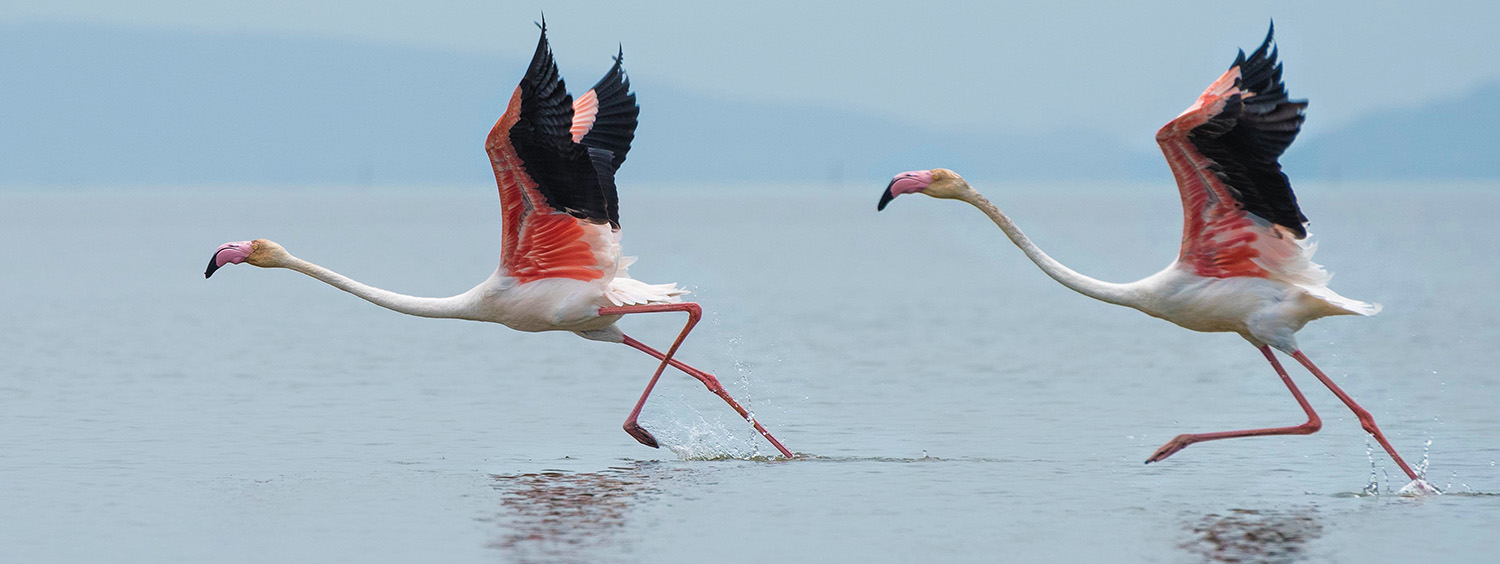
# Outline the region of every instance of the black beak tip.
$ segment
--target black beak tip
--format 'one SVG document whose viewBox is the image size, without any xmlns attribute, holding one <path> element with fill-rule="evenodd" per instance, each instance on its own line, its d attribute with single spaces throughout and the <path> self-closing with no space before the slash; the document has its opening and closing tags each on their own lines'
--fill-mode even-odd
<svg viewBox="0 0 1500 564">
<path fill-rule="evenodd" d="M 877 211 L 881 211 L 893 200 L 895 196 L 892 192 L 891 188 L 896 183 L 894 178 L 888 185 L 881 197 L 877 206 Z"/>
<path fill-rule="evenodd" d="M 211 259 L 204 273 L 205 280 L 206 279 L 210 278 L 213 274 L 219 267 L 216 260 L 216 256 Z"/>
</svg>

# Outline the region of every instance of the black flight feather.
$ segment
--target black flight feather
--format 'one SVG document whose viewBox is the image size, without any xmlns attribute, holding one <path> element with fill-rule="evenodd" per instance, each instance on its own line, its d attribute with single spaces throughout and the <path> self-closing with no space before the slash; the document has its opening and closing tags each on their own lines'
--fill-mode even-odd
<svg viewBox="0 0 1500 564">
<path fill-rule="evenodd" d="M 581 140 L 595 158 L 595 167 L 609 203 L 611 220 L 618 223 L 617 196 L 614 187 L 614 175 L 625 160 L 633 140 L 640 110 L 636 102 L 636 96 L 630 89 L 629 79 L 623 68 L 623 47 L 614 58 L 614 66 L 592 87 L 597 99 L 597 110 L 592 127 Z"/>
<path fill-rule="evenodd" d="M 612 213 L 613 190 L 612 183 L 607 197 L 588 147 L 572 141 L 570 130 L 573 116 L 572 100 L 561 77 L 547 41 L 544 25 L 535 54 L 521 83 L 521 105 L 518 122 L 509 130 L 509 138 L 526 172 L 537 185 L 537 189 L 552 208 L 590 222 L 601 223 L 608 222 L 617 227 L 617 213 Z"/>
<path fill-rule="evenodd" d="M 1287 177 L 1282 171 L 1278 159 L 1296 137 L 1304 120 L 1305 100 L 1289 100 L 1282 78 L 1282 66 L 1277 60 L 1273 24 L 1261 46 L 1247 57 L 1242 49 L 1231 68 L 1239 67 L 1241 75 L 1237 83 L 1244 94 L 1231 97 L 1219 114 L 1189 132 L 1187 137 L 1200 153 L 1215 163 L 1209 167 L 1227 186 L 1246 211 L 1289 229 L 1300 239 L 1306 237 L 1305 224 L 1308 220 L 1301 212 Z"/>
</svg>

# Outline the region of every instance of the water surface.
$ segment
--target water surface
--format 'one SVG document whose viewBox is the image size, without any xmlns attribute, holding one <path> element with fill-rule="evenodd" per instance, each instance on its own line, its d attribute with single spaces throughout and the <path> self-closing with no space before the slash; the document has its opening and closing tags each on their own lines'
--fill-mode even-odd
<svg viewBox="0 0 1500 564">
<path fill-rule="evenodd" d="M 1322 319 L 1299 334 L 1304 350 L 1373 413 L 1395 444 L 1415 464 L 1430 440 L 1430 479 L 1450 495 L 1411 500 L 1387 494 L 1404 484 L 1397 467 L 1370 447 L 1356 420 L 1306 372 L 1292 371 L 1325 421 L 1318 435 L 1199 443 L 1158 465 L 1140 463 L 1174 434 L 1299 423 L 1301 413 L 1257 351 L 1236 336 L 1200 334 L 1071 293 L 1041 274 L 979 213 L 959 203 L 906 197 L 875 214 L 880 186 L 625 188 L 625 250 L 642 258 L 631 272 L 646 281 L 685 283 L 710 313 L 683 349 L 682 358 L 716 373 L 802 460 L 780 462 L 726 406 L 681 373 L 666 378 L 642 420 L 670 449 L 640 447 L 618 428 L 654 365 L 636 351 L 561 334 L 521 334 L 498 326 L 395 315 L 295 273 L 232 266 L 205 282 L 200 273 L 214 247 L 225 241 L 267 236 L 305 258 L 377 286 L 419 295 L 453 295 L 484 279 L 497 263 L 499 208 L 490 189 L 0 192 L 0 556 L 4 562 L 714 562 L 1110 561 L 1121 562 L 1474 561 L 1500 551 L 1500 421 L 1497 235 L 1489 226 L 1500 205 L 1494 185 L 1306 185 L 1298 190 L 1340 294 L 1386 306 L 1378 317 Z M 995 186 L 981 187 L 1051 254 L 1083 273 L 1118 282 L 1147 276 L 1171 261 L 1179 237 L 1180 207 L 1170 186 Z M 633 336 L 665 345 L 682 319 L 660 314 L 621 322 Z"/>
</svg>

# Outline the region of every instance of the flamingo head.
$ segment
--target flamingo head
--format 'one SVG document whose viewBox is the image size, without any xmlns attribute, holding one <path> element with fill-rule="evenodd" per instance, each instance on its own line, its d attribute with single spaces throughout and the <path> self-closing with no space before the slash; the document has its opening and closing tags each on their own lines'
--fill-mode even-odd
<svg viewBox="0 0 1500 564">
<path fill-rule="evenodd" d="M 289 255 L 278 243 L 265 239 L 257 239 L 252 241 L 241 241 L 225 243 L 218 248 L 211 259 L 205 272 L 205 278 L 211 277 L 215 271 L 224 266 L 230 264 L 246 263 L 260 267 L 272 267 L 279 266 L 282 260 Z"/>
<path fill-rule="evenodd" d="M 955 172 L 942 168 L 938 169 L 904 172 L 895 176 L 888 185 L 879 202 L 877 210 L 882 210 L 896 197 L 903 194 L 920 193 L 931 197 L 952 199 L 958 198 L 971 189 L 965 180 Z"/>
</svg>

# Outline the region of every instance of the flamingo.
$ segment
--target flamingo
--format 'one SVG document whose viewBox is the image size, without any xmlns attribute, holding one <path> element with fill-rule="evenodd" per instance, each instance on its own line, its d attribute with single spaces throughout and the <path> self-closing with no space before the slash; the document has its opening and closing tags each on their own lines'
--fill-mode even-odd
<svg viewBox="0 0 1500 564">
<path fill-rule="evenodd" d="M 1247 58 L 1242 50 L 1230 68 L 1207 88 L 1190 107 L 1159 130 L 1156 137 L 1178 185 L 1185 217 L 1180 251 L 1176 260 L 1158 273 L 1132 283 L 1108 283 L 1077 273 L 1042 252 L 1010 219 L 955 172 L 945 169 L 904 172 L 891 179 L 876 208 L 881 211 L 897 196 L 914 193 L 969 203 L 985 213 L 1043 272 L 1066 287 L 1094 299 L 1131 308 L 1197 332 L 1235 332 L 1261 351 L 1307 416 L 1306 422 L 1293 426 L 1178 435 L 1154 452 L 1145 463 L 1158 462 L 1195 443 L 1238 437 L 1311 434 L 1321 429 L 1321 420 L 1278 360 L 1273 349 L 1291 356 L 1325 385 L 1355 414 L 1366 432 L 1373 436 L 1409 478 L 1426 486 L 1381 432 L 1372 415 L 1331 380 L 1299 348 L 1294 334 L 1311 320 L 1338 315 L 1373 316 L 1381 306 L 1345 298 L 1327 287 L 1331 275 L 1311 260 L 1316 246 L 1307 240 L 1307 221 L 1277 160 L 1299 132 L 1307 101 L 1288 99 L 1271 27 L 1262 45 Z"/>
<path fill-rule="evenodd" d="M 699 380 L 734 409 L 788 459 L 795 456 L 727 392 L 714 376 L 677 360 L 673 356 L 703 314 L 700 304 L 681 301 L 687 291 L 672 284 L 649 284 L 631 278 L 626 269 L 636 259 L 622 256 L 615 176 L 633 141 L 639 110 L 622 66 L 623 49 L 606 75 L 586 93 L 574 100 L 565 88 L 549 46 L 543 20 L 541 36 L 525 76 L 509 100 L 508 106 L 488 135 L 485 146 L 497 180 L 503 219 L 501 263 L 491 276 L 467 292 L 449 298 L 414 297 L 372 287 L 291 255 L 280 245 L 266 239 L 225 243 L 216 250 L 205 272 L 206 278 L 225 265 L 241 263 L 297 271 L 385 308 L 413 316 L 462 319 L 498 323 L 522 332 L 571 331 L 585 339 L 625 344 L 661 361 L 622 427 L 640 443 L 657 449 L 659 442 L 636 421 L 656 382 L 669 365 Z M 624 315 L 656 312 L 687 312 L 688 320 L 665 354 L 625 334 L 615 323 Z"/>
</svg>

